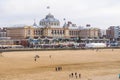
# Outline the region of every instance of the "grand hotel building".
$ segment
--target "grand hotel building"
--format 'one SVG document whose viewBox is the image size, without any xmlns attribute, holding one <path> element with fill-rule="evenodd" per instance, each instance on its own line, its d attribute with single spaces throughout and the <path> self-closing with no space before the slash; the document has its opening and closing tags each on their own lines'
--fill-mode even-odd
<svg viewBox="0 0 120 80">
<path fill-rule="evenodd" d="M 60 21 L 53 16 L 53 15 L 49 13 L 45 18 L 40 20 L 39 25 L 40 26 L 36 25 L 35 21 L 34 24 L 32 26 L 22 25 L 23 26 L 19 25 L 11 27 L 7 27 L 6 31 L 7 35 L 7 37 L 11 37 L 13 39 L 21 39 L 36 38 L 40 38 L 38 37 L 42 38 L 46 37 L 51 38 L 75 38 L 79 37 L 84 38 L 98 38 L 100 35 L 100 29 L 96 28 L 89 27 L 91 26 L 89 25 L 88 25 L 85 27 L 76 26 L 75 24 L 72 24 L 72 22 L 68 22 L 68 23 L 65 22 L 63 26 L 60 26 Z"/>
</svg>

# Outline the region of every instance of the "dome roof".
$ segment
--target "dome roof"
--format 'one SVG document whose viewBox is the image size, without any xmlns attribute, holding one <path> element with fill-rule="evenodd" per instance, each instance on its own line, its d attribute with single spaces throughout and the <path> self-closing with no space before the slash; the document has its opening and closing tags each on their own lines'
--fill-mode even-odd
<svg viewBox="0 0 120 80">
<path fill-rule="evenodd" d="M 55 18 L 54 17 L 53 15 L 49 13 L 48 16 L 47 14 L 45 19 L 51 18 Z"/>
<path fill-rule="evenodd" d="M 46 15 L 46 17 L 44 19 L 40 20 L 40 25 L 45 26 L 47 24 L 57 26 L 59 26 L 60 23 L 58 19 L 54 18 L 54 16 L 53 15 L 49 13 L 50 14 Z"/>
</svg>

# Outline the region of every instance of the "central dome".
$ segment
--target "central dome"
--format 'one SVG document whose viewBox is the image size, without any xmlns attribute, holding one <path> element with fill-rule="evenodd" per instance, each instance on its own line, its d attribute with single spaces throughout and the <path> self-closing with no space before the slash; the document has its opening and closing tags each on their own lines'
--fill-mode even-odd
<svg viewBox="0 0 120 80">
<path fill-rule="evenodd" d="M 53 15 L 49 13 L 50 14 L 46 15 L 46 17 L 44 19 L 40 20 L 40 21 L 39 25 L 42 26 L 59 26 L 60 24 L 59 20 L 55 18 L 54 17 Z"/>
<path fill-rule="evenodd" d="M 45 19 L 52 18 L 53 20 L 54 16 L 53 15 L 49 13 L 48 16 L 47 14 Z"/>
</svg>

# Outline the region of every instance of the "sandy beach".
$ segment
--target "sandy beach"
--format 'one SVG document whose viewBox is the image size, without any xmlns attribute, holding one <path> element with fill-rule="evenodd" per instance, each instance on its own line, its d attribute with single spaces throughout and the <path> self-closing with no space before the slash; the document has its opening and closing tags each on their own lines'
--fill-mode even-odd
<svg viewBox="0 0 120 80">
<path fill-rule="evenodd" d="M 120 49 L 114 49 L 112 52 L 112 49 L 102 49 L 97 51 L 95 50 L 72 50 L 54 51 L 30 51 L 12 52 L 3 52 L 1 57 L 0 55 L 0 80 L 119 80 L 118 75 L 120 72 Z M 63 69 L 60 71 L 56 71 L 55 68 L 60 66 Z M 41 57 L 34 61 L 34 57 L 35 55 L 39 55 Z M 72 73 L 77 73 L 77 78 L 74 74 L 72 78 L 70 75 Z M 78 74 L 81 74 L 81 78 L 79 78 Z M 51 59 L 50 57 L 51 55 Z"/>
</svg>

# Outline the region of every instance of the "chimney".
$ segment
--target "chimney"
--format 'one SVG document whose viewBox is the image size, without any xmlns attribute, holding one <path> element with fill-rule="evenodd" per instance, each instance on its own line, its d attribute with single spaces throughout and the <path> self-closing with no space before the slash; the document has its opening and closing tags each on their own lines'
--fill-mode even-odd
<svg viewBox="0 0 120 80">
<path fill-rule="evenodd" d="M 90 27 L 91 25 L 90 24 L 86 24 L 86 27 Z"/>
<path fill-rule="evenodd" d="M 70 21 L 68 21 L 68 26 L 72 25 L 72 22 Z"/>
</svg>

